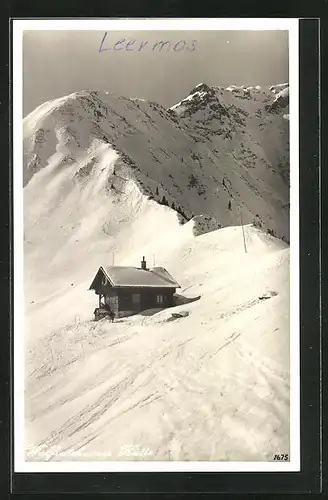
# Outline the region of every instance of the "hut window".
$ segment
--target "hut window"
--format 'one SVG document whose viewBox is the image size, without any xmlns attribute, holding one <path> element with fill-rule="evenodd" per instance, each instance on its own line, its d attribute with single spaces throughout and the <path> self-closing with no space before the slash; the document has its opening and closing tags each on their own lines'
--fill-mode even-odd
<svg viewBox="0 0 328 500">
<path fill-rule="evenodd" d="M 135 304 L 140 304 L 140 294 L 132 294 L 132 303 Z"/>
<path fill-rule="evenodd" d="M 158 295 L 157 294 L 156 299 L 157 304 L 161 304 L 164 303 L 164 299 L 163 295 Z"/>
</svg>

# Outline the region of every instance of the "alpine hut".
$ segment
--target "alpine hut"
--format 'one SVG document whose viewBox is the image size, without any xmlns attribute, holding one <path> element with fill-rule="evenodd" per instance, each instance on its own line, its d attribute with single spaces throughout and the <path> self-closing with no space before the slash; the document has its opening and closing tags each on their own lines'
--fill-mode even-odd
<svg viewBox="0 0 328 500">
<path fill-rule="evenodd" d="M 129 316 L 148 309 L 159 308 L 165 308 L 173 306 L 173 296 L 177 288 L 181 288 L 179 284 L 168 272 L 164 267 L 155 267 L 149 270 L 144 256 L 140 268 L 134 267 L 118 266 L 100 267 L 97 272 L 90 286 L 89 290 L 94 290 L 99 298 L 99 308 L 94 310 L 95 319 L 99 319 L 105 316 L 120 317 Z"/>
</svg>

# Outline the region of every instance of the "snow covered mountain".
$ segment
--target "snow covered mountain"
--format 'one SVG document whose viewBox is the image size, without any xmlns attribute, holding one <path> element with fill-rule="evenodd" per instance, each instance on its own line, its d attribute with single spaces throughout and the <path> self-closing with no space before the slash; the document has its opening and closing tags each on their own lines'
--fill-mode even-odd
<svg viewBox="0 0 328 500">
<path fill-rule="evenodd" d="M 44 450 L 56 461 L 81 450 L 93 458 L 115 441 L 116 448 L 127 442 L 152 447 L 156 460 L 219 460 L 268 459 L 279 450 L 289 453 L 289 333 L 288 329 L 289 249 L 289 220 L 288 85 L 270 87 L 210 87 L 201 83 L 183 100 L 168 110 L 156 103 L 93 91 L 78 92 L 44 104 L 24 119 L 24 256 L 26 323 L 26 404 L 28 459 L 42 458 Z M 170 320 L 168 311 L 125 319 L 110 326 L 91 321 L 96 297 L 87 290 L 99 265 L 139 265 L 142 256 L 168 269 L 182 285 L 182 296 L 201 299 L 178 307 L 187 308 L 191 315 L 177 322 Z M 155 426 L 148 430 L 140 423 L 149 421 Z M 191 432 L 182 429 L 187 418 Z M 240 222 L 244 224 L 244 242 Z"/>
<path fill-rule="evenodd" d="M 229 160 L 233 159 L 232 170 L 237 169 L 236 162 L 242 169 L 236 173 L 243 178 L 252 188 L 257 187 L 262 192 L 260 180 L 268 186 L 272 186 L 273 196 L 286 196 L 286 192 L 275 182 L 276 172 L 288 182 L 289 178 L 289 130 L 283 116 L 289 113 L 289 88 L 287 84 L 262 88 L 258 86 L 252 87 L 248 86 L 210 87 L 203 83 L 198 85 L 193 89 L 188 97 L 171 108 L 180 118 L 203 138 L 209 140 L 214 150 L 219 149 Z M 223 166 L 227 167 L 227 163 L 223 161 Z M 271 197 L 267 191 L 266 196 Z M 267 170 L 271 170 L 270 175 Z"/>
<path fill-rule="evenodd" d="M 114 170 L 105 174 L 108 189 L 112 189 L 114 193 L 122 190 L 122 177 L 133 179 L 145 194 L 176 209 L 188 220 L 194 215 L 206 214 L 217 219 L 218 227 L 240 224 L 239 208 L 247 224 L 257 220 L 264 228 L 273 230 L 278 237 L 288 238 L 288 204 L 289 198 L 288 175 L 289 166 L 288 153 L 288 121 L 282 117 L 289 111 L 284 108 L 278 113 L 280 98 L 271 89 L 235 88 L 221 89 L 200 84 L 188 97 L 167 111 L 158 104 L 99 92 L 80 92 L 40 106 L 24 120 L 25 140 L 25 183 L 29 182 L 34 173 L 44 169 L 43 175 L 52 176 L 68 169 L 73 180 L 82 185 L 96 169 L 96 165 L 114 152 L 119 156 Z"/>
</svg>

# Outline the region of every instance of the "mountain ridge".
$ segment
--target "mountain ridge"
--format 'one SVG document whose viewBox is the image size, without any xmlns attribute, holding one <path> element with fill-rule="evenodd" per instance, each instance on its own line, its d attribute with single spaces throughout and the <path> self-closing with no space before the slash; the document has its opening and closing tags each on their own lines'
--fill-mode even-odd
<svg viewBox="0 0 328 500">
<path fill-rule="evenodd" d="M 178 210 L 183 220 L 189 220 L 194 215 L 206 215 L 217 219 L 220 226 L 224 226 L 239 223 L 238 210 L 242 209 L 245 222 L 250 223 L 256 220 L 264 227 L 288 240 L 288 207 L 287 144 L 282 147 L 283 138 L 278 137 L 288 134 L 288 125 L 282 115 L 272 117 L 279 125 L 275 134 L 276 143 L 265 152 L 258 141 L 253 141 L 252 134 L 259 139 L 259 118 L 252 125 L 251 135 L 247 131 L 250 111 L 236 106 L 241 100 L 239 95 L 222 104 L 222 96 L 218 100 L 218 93 L 233 96 L 235 92 L 200 84 L 195 88 L 202 89 L 204 102 L 193 105 L 194 113 L 189 121 L 177 111 L 181 102 L 167 110 L 155 102 L 126 98 L 109 92 L 81 91 L 42 105 L 24 119 L 24 184 L 28 185 L 33 175 L 51 164 L 56 164 L 58 170 L 69 167 L 78 177 L 92 170 L 92 161 L 106 149 L 116 151 L 122 169 L 142 187 L 144 193 L 159 203 L 163 202 Z M 263 132 L 266 137 L 275 129 L 274 125 Z M 254 114 L 259 113 L 259 102 L 255 101 Z M 111 177 L 108 182 L 111 187 L 117 179 Z M 233 206 L 231 211 L 227 209 L 230 200 Z M 270 161 L 273 157 L 276 163 L 273 167 Z M 267 101 L 262 99 L 260 104 L 264 106 Z M 239 184 L 245 192 L 239 193 Z M 94 154 L 90 162 L 90 152 Z"/>
</svg>

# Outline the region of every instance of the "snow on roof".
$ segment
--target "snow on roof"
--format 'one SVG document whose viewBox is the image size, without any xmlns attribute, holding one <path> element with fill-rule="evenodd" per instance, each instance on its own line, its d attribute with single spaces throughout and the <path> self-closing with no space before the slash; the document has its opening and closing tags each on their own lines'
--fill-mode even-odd
<svg viewBox="0 0 328 500">
<path fill-rule="evenodd" d="M 152 287 L 175 288 L 180 288 L 179 284 L 168 272 L 164 267 L 153 267 L 155 268 L 145 270 L 140 268 L 124 266 L 101 266 L 100 268 L 114 287 Z M 93 289 L 94 282 L 93 282 L 89 289 Z"/>
</svg>

